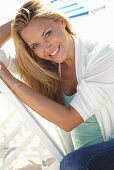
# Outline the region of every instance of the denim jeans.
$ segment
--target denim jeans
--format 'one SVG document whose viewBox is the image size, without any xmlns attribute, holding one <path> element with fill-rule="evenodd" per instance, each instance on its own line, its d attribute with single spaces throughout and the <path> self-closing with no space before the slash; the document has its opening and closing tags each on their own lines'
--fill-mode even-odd
<svg viewBox="0 0 114 170">
<path fill-rule="evenodd" d="M 93 145 L 79 149 L 70 153 L 64 157 L 60 165 L 60 170 L 114 170 L 114 139 L 111 140 L 106 142 L 105 142 Z"/>
</svg>

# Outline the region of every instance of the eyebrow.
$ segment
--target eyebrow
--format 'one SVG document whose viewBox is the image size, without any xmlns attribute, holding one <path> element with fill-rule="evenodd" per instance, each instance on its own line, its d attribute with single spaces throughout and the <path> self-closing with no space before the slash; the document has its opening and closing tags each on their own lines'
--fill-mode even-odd
<svg viewBox="0 0 114 170">
<path fill-rule="evenodd" d="M 48 28 L 46 28 L 42 34 L 42 38 L 43 37 L 45 33 Z"/>
<path fill-rule="evenodd" d="M 46 28 L 42 34 L 41 36 L 43 37 L 45 33 L 48 28 Z M 33 43 L 29 46 L 32 46 L 37 43 Z"/>
</svg>

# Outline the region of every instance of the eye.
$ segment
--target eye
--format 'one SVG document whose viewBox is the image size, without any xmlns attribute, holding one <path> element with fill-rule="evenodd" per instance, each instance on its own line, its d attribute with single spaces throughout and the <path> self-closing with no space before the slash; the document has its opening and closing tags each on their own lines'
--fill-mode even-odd
<svg viewBox="0 0 114 170">
<path fill-rule="evenodd" d="M 37 48 L 38 46 L 38 44 L 34 44 L 32 47 L 33 50 Z"/>
<path fill-rule="evenodd" d="M 48 31 L 45 35 L 46 38 L 50 35 L 52 31 Z"/>
</svg>

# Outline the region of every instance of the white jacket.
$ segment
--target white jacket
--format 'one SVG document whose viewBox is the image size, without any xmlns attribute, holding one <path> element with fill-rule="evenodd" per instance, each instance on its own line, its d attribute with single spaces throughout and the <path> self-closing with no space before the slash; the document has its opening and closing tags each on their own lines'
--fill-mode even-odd
<svg viewBox="0 0 114 170">
<path fill-rule="evenodd" d="M 70 104 L 73 108 L 77 110 L 84 120 L 84 121 L 94 114 L 96 115 L 104 140 L 108 140 L 110 138 L 114 137 L 114 43 L 110 43 L 102 42 L 98 44 L 93 48 L 91 52 L 87 53 L 89 48 L 87 42 L 81 41 L 81 40 L 74 37 L 75 41 L 75 59 L 76 73 L 78 84 L 77 88 L 77 92 Z M 77 51 L 78 49 L 78 53 L 77 55 Z"/>
</svg>

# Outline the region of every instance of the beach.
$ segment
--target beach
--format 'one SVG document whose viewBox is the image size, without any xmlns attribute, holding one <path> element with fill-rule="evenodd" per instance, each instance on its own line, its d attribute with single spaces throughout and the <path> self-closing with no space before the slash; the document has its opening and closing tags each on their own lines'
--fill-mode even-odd
<svg viewBox="0 0 114 170">
<path fill-rule="evenodd" d="M 55 160 L 54 156 L 52 155 L 48 149 L 34 132 L 23 118 L 15 108 L 8 100 L 3 94 L 0 94 L 0 116 L 2 116 L 2 119 L 0 119 L 0 148 L 1 152 L 0 153 L 0 170 L 2 170 L 5 168 L 1 168 L 3 165 L 3 159 L 4 157 L 5 159 L 4 161 L 9 160 L 9 165 L 8 163 L 5 169 L 11 170 L 9 169 L 16 170 L 31 170 L 29 169 L 36 170 L 41 170 L 41 164 L 42 160 L 45 161 L 45 165 L 50 166 Z M 14 155 L 13 160 L 10 160 L 15 151 L 18 149 L 18 153 Z M 9 148 L 9 154 L 7 154 L 6 159 L 5 157 L 5 153 Z"/>
</svg>

